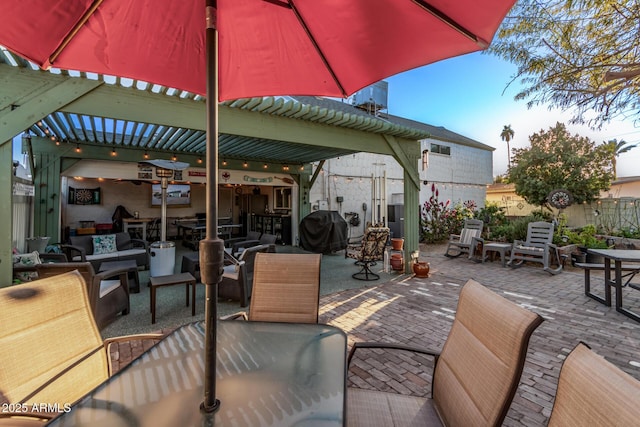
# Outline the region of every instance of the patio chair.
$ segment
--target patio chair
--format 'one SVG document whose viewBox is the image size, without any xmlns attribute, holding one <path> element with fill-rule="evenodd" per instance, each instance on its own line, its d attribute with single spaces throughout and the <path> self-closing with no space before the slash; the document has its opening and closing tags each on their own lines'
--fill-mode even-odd
<svg viewBox="0 0 640 427">
<path fill-rule="evenodd" d="M 260 252 L 268 252 L 275 253 L 275 243 L 268 245 L 260 245 L 247 248 L 243 251 L 237 259 L 227 254 L 225 261 L 229 259 L 229 265 L 225 265 L 222 279 L 218 287 L 218 298 L 239 301 L 241 307 L 247 307 L 251 295 L 253 286 L 254 266 L 256 254 Z"/>
<path fill-rule="evenodd" d="M 380 276 L 371 270 L 371 266 L 376 264 L 377 261 L 383 259 L 384 253 L 390 233 L 390 229 L 386 227 L 369 227 L 364 236 L 361 243 L 357 246 L 348 246 L 345 252 L 345 257 L 351 258 L 356 260 L 356 265 L 360 266 L 360 270 L 352 275 L 353 279 L 369 281 L 380 279 Z"/>
<path fill-rule="evenodd" d="M 242 312 L 223 317 L 222 320 L 242 319 L 252 321 L 304 323 L 318 323 L 320 279 L 320 267 L 322 254 L 295 254 L 257 253 L 255 258 L 254 271 L 253 292 L 248 313 Z"/>
<path fill-rule="evenodd" d="M 573 425 L 574 426 L 594 426 L 605 427 L 638 425 L 640 418 L 640 382 L 614 365 L 592 351 L 583 343 L 579 343 L 566 358 L 560 372 L 556 395 L 548 425 L 552 427 Z"/>
<path fill-rule="evenodd" d="M 364 426 L 368 427 L 397 425 L 498 426 L 502 424 L 518 386 L 524 363 L 530 336 L 543 320 L 540 316 L 502 297 L 473 280 L 469 280 L 461 290 L 455 318 L 447 339 L 440 353 L 425 349 L 414 348 L 392 343 L 375 343 L 355 342 L 349 354 L 347 363 L 350 364 L 357 350 L 375 348 L 408 351 L 435 357 L 430 399 L 385 392 L 351 388 L 347 392 L 347 425 L 353 427 Z M 402 361 L 398 358 L 390 360 Z"/>
<path fill-rule="evenodd" d="M 74 270 L 78 270 L 86 282 L 90 304 L 97 325 L 100 330 L 114 320 L 119 313 L 125 315 L 129 313 L 130 308 L 128 274 L 128 270 L 124 269 L 112 270 L 96 273 L 90 262 L 69 262 L 65 263 L 38 264 L 36 270 L 40 279 L 59 275 Z"/>
<path fill-rule="evenodd" d="M 563 267 L 557 246 L 552 243 L 554 231 L 554 225 L 550 222 L 532 222 L 528 224 L 527 237 L 525 241 L 515 240 L 512 247 L 510 259 L 508 265 L 513 268 L 520 267 L 525 261 L 541 263 L 544 270 L 552 274 L 557 274 L 561 272 Z M 558 263 L 556 268 L 551 267 L 553 260 Z"/>
<path fill-rule="evenodd" d="M 473 239 L 481 236 L 484 224 L 482 220 L 472 219 L 466 219 L 464 222 L 463 228 L 459 234 L 451 234 L 446 249 L 445 256 L 450 257 L 457 257 L 465 253 L 469 254 Z M 449 252 L 453 249 L 455 252 L 451 253 Z"/>
<path fill-rule="evenodd" d="M 275 244 L 277 239 L 276 235 L 266 233 L 262 233 L 257 239 L 249 239 L 242 241 L 234 243 L 231 247 L 231 252 L 236 258 L 239 257 L 243 250 L 247 248 L 260 245 L 264 245 Z"/>
<path fill-rule="evenodd" d="M 0 365 L 2 369 L 0 376 L 0 394 L 9 403 L 36 404 L 58 404 L 61 409 L 66 405 L 72 404 L 107 379 L 113 373 L 109 349 L 110 345 L 115 342 L 150 339 L 159 340 L 162 334 L 150 334 L 111 338 L 103 341 L 94 319 L 84 279 L 78 270 L 23 284 L 0 288 Z M 22 425 L 30 419 L 8 419 L 10 425 Z M 52 417 L 58 413 L 32 414 L 33 419 Z M 2 419 L 24 414 L 12 414 L 1 411 L 0 424 L 4 425 Z"/>
<path fill-rule="evenodd" d="M 233 248 L 233 244 L 234 245 L 241 242 L 248 241 L 259 240 L 260 237 L 262 233 L 259 231 L 248 231 L 246 236 L 234 237 L 229 239 L 225 239 L 224 243 L 228 247 Z"/>
</svg>

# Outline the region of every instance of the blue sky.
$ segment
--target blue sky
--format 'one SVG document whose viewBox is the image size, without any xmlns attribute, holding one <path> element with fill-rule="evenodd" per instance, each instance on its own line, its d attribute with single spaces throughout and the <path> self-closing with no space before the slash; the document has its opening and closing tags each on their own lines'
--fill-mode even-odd
<svg viewBox="0 0 640 427">
<path fill-rule="evenodd" d="M 529 135 L 542 130 L 547 130 L 558 122 L 568 123 L 570 115 L 557 110 L 549 111 L 546 106 L 528 110 L 525 101 L 514 101 L 518 86 L 506 87 L 517 70 L 515 66 L 494 56 L 478 52 L 442 61 L 386 79 L 389 84 L 388 113 L 437 126 L 443 126 L 457 133 L 494 147 L 494 176 L 505 172 L 507 168 L 507 146 L 500 136 L 503 127 L 510 124 L 514 132 L 514 138 L 510 143 L 511 148 L 529 147 Z M 566 125 L 571 133 L 588 137 L 598 143 L 614 138 L 632 143 L 640 142 L 640 129 L 634 127 L 631 121 L 612 123 L 600 131 L 593 131 L 584 126 Z M 617 163 L 619 177 L 640 175 L 637 165 L 640 161 L 640 146 L 620 156 Z"/>
</svg>

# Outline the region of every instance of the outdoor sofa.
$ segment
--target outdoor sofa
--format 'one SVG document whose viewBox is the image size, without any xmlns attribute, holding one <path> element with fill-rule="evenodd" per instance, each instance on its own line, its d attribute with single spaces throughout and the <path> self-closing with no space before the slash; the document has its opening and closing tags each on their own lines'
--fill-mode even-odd
<svg viewBox="0 0 640 427">
<path fill-rule="evenodd" d="M 145 270 L 149 268 L 149 257 L 148 244 L 145 240 L 131 238 L 127 232 L 117 232 L 119 233 L 104 235 L 92 235 L 70 236 L 71 245 L 60 245 L 70 262 L 82 262 L 89 261 L 95 270 L 99 271 L 100 266 L 103 262 L 116 261 L 134 260 L 138 266 L 143 266 Z"/>
</svg>

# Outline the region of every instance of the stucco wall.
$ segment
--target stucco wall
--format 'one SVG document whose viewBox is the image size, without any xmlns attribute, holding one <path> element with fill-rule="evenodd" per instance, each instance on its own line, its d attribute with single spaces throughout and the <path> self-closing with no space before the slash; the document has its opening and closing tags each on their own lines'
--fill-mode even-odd
<svg viewBox="0 0 640 427">
<path fill-rule="evenodd" d="M 439 197 L 440 201 L 449 200 L 454 204 L 460 203 L 473 199 L 479 207 L 484 206 L 486 195 L 486 186 L 493 182 L 493 155 L 492 151 L 430 139 L 421 142 L 421 150 L 430 149 L 432 143 L 449 146 L 452 154 L 446 155 L 430 152 L 428 166 L 425 176 L 430 184 L 421 188 L 420 199 L 423 204 L 431 195 L 431 183 L 435 183 L 439 191 Z"/>
<path fill-rule="evenodd" d="M 386 173 L 387 181 L 386 204 L 403 204 L 404 198 L 403 170 L 393 157 L 366 153 L 359 153 L 328 160 L 324 164 L 323 170 L 310 192 L 311 209 L 326 209 L 339 211 L 343 215 L 348 212 L 357 212 L 362 220 L 361 229 L 366 222 L 371 220 L 372 192 L 372 183 L 375 177 L 381 177 Z M 419 203 L 423 204 L 431 195 L 431 182 L 438 186 L 441 201 L 451 200 L 453 204 L 473 199 L 480 207 L 484 205 L 486 194 L 486 186 L 492 182 L 492 152 L 486 150 L 428 139 L 421 141 L 421 150 L 430 149 L 432 142 L 451 147 L 451 155 L 429 153 L 428 169 L 421 177 L 429 182 L 425 185 L 421 184 Z M 337 201 L 338 195 L 344 199 L 341 203 Z M 367 210 L 363 211 L 363 203 L 367 203 Z"/>
</svg>

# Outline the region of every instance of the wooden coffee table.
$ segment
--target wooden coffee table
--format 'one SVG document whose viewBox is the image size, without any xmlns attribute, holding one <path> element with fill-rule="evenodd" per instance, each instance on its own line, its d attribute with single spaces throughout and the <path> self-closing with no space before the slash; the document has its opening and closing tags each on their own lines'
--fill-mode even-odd
<svg viewBox="0 0 640 427">
<path fill-rule="evenodd" d="M 196 279 L 190 273 L 186 272 L 171 275 L 150 277 L 150 307 L 152 318 L 151 324 L 154 324 L 156 315 L 156 291 L 159 287 L 185 284 L 186 288 L 186 306 L 189 307 L 189 287 L 191 284 L 192 290 L 192 316 L 195 316 L 196 284 Z"/>
</svg>

